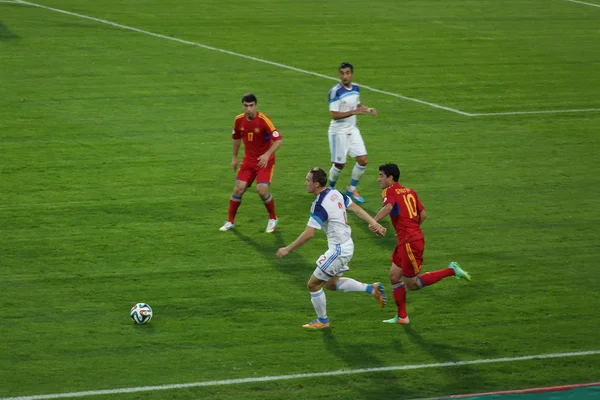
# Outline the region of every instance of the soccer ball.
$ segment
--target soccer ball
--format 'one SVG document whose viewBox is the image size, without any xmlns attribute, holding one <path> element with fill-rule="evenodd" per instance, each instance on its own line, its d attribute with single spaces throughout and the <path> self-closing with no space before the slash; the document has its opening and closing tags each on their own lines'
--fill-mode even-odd
<svg viewBox="0 0 600 400">
<path fill-rule="evenodd" d="M 130 312 L 130 316 L 133 321 L 137 324 L 145 324 L 149 322 L 152 318 L 153 312 L 151 308 L 148 304 L 144 303 L 138 303 L 132 307 Z"/>
</svg>

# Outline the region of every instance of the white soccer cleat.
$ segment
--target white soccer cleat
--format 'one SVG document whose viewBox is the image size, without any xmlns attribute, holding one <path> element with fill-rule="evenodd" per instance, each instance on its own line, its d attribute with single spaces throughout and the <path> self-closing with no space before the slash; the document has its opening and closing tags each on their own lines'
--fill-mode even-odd
<svg viewBox="0 0 600 400">
<path fill-rule="evenodd" d="M 269 219 L 267 227 L 265 231 L 265 232 L 270 233 L 274 232 L 278 224 L 278 220 L 276 219 Z"/>
<path fill-rule="evenodd" d="M 221 231 L 228 231 L 233 229 L 234 228 L 234 224 L 228 221 L 220 228 L 218 229 Z"/>
</svg>

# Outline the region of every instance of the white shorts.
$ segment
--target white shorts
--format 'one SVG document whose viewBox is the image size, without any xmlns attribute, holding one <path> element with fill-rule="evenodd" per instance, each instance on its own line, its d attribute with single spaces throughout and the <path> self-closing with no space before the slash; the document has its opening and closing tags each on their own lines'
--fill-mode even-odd
<svg viewBox="0 0 600 400">
<path fill-rule="evenodd" d="M 330 130 L 328 135 L 331 155 L 331 163 L 345 164 L 347 156 L 354 157 L 367 155 L 365 144 L 358 128 L 354 127 L 350 133 L 332 133 Z"/>
<path fill-rule="evenodd" d="M 326 281 L 335 276 L 342 276 L 344 272 L 349 270 L 348 264 L 352 258 L 354 249 L 353 241 L 350 239 L 343 243 L 335 245 L 330 248 L 316 260 L 316 267 L 313 273 L 314 276 L 321 280 Z"/>
</svg>

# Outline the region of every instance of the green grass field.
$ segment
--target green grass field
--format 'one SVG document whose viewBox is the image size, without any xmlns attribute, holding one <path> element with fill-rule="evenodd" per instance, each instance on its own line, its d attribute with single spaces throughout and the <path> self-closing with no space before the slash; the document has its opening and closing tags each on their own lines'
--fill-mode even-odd
<svg viewBox="0 0 600 400">
<path fill-rule="evenodd" d="M 248 382 L 128 393 L 108 392 L 91 397 L 110 399 L 302 399 L 320 397 L 343 399 L 410 399 L 600 381 L 600 354 L 398 370 L 385 368 L 600 350 L 599 291 L 600 155 L 600 1 L 583 4 L 563 0 L 397 1 L 198 1 L 35 0 L 43 7 L 0 1 L 0 398 L 244 379 Z M 471 284 L 450 279 L 408 296 L 411 327 L 389 326 L 380 321 L 395 314 L 394 304 L 383 310 L 366 294 L 327 292 L 330 332 L 305 332 L 300 326 L 315 317 L 306 283 L 327 243 L 323 233 L 282 261 L 275 258 L 277 248 L 294 240 L 306 224 L 312 196 L 304 191 L 305 174 L 311 166 L 329 167 L 327 91 L 335 84 L 339 62 L 347 60 L 355 64 L 355 81 L 380 91 L 362 89 L 361 101 L 379 110 L 379 118 L 358 118 L 371 161 L 360 187 L 371 215 L 381 208 L 376 166 L 387 161 L 400 164 L 403 184 L 415 188 L 428 211 L 424 271 L 442 268 L 454 259 L 473 275 Z M 270 115 L 284 136 L 272 188 L 281 224 L 275 234 L 264 234 L 268 215 L 253 189 L 246 193 L 233 232 L 220 233 L 235 175 L 231 168 L 231 127 L 244 92 L 257 94 L 260 109 Z M 352 217 L 356 252 L 348 276 L 365 282 L 383 281 L 389 292 L 388 272 L 395 236 L 375 238 L 360 219 Z M 133 326 L 128 315 L 131 305 L 144 301 L 155 309 L 150 325 Z M 335 376 L 308 376 L 262 382 L 256 378 L 372 368 L 383 370 Z M 348 166 L 338 184 L 343 187 L 351 174 Z"/>
</svg>

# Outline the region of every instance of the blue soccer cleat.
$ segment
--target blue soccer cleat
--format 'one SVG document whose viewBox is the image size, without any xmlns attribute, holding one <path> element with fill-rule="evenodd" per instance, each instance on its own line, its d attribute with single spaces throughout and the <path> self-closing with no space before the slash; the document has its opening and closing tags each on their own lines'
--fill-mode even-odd
<svg viewBox="0 0 600 400">
<path fill-rule="evenodd" d="M 360 195 L 356 189 L 353 191 L 349 191 L 347 187 L 345 191 L 346 196 L 348 196 L 358 203 L 364 203 L 365 201 L 365 199 L 361 196 Z"/>
</svg>

